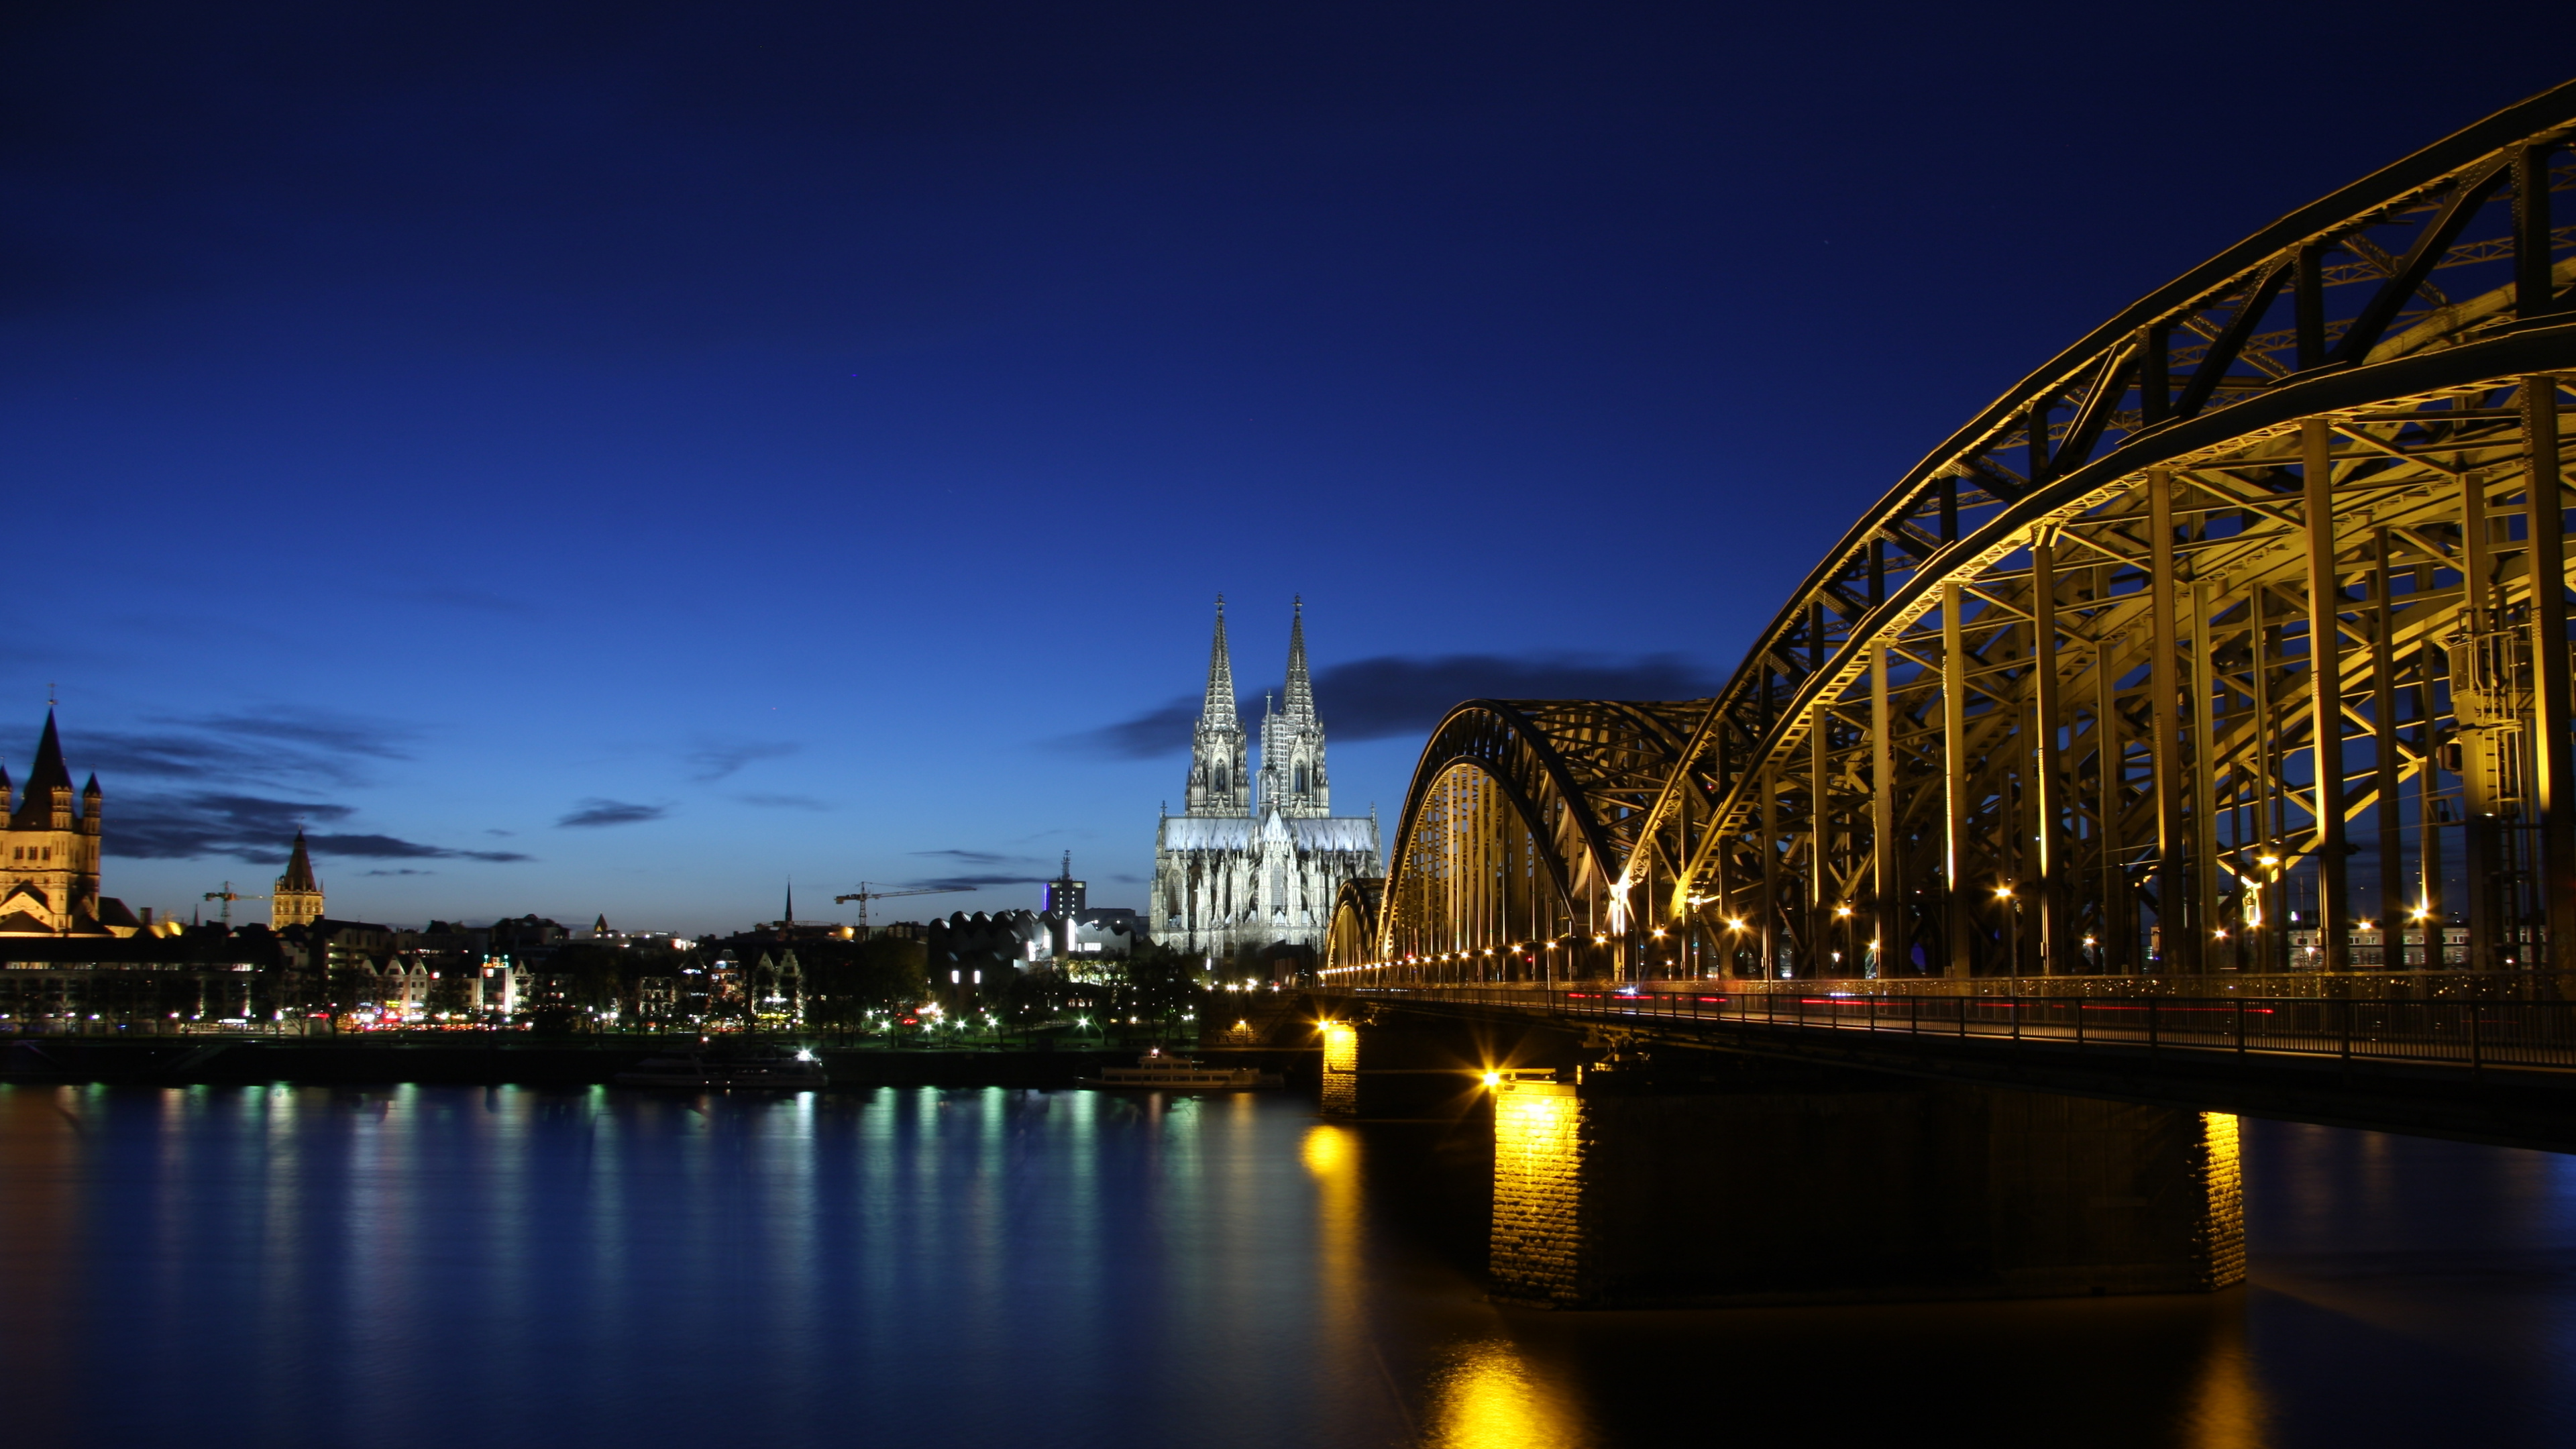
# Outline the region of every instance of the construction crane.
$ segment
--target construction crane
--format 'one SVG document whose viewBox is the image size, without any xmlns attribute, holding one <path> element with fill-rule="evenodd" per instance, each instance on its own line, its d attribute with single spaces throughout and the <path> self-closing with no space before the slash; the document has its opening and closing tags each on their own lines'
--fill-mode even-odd
<svg viewBox="0 0 2576 1449">
<path fill-rule="evenodd" d="M 204 893 L 204 901 L 221 901 L 221 921 L 229 928 L 231 904 L 237 900 L 255 900 L 270 899 L 266 895 L 254 893 L 237 893 L 233 889 L 228 879 L 219 891 Z"/>
<path fill-rule="evenodd" d="M 931 894 L 971 892 L 975 887 L 926 888 L 889 891 L 871 891 L 867 881 L 861 881 L 857 892 L 834 896 L 835 904 L 857 902 L 859 906 L 857 926 L 863 937 L 868 927 L 868 901 L 890 898 Z"/>
</svg>

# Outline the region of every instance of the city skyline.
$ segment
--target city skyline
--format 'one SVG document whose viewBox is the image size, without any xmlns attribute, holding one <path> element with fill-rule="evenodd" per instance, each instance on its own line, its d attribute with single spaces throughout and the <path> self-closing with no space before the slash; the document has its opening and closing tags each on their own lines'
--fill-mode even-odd
<svg viewBox="0 0 2576 1449">
<path fill-rule="evenodd" d="M 54 14 L 16 28 L 0 174 L 24 219 L 0 291 L 9 465 L 31 541 L 69 558 L 22 606 L 1 682 L 0 759 L 17 768 L 56 692 L 72 767 L 107 787 L 106 890 L 163 910 L 277 871 L 301 822 L 338 909 L 391 922 L 535 912 L 686 931 L 768 915 L 782 883 L 998 878 L 963 906 L 1025 905 L 1068 846 L 1105 903 L 1142 904 L 1156 802 L 1178 796 L 1210 598 L 1244 608 L 1246 703 L 1278 678 L 1290 597 L 1306 598 L 1341 801 L 1395 816 L 1429 712 L 1471 694 L 1672 697 L 1711 689 L 1842 521 L 2073 330 L 2280 211 L 2559 78 L 2538 52 L 2436 74 L 2364 111 L 2266 114 L 2264 146 L 2133 145 L 2114 188 L 2071 166 L 2102 93 L 2155 94 L 2177 116 L 2239 103 L 2187 23 L 2145 34 L 2013 16 L 1855 34 L 1828 16 L 1665 16 L 1605 24 L 1497 14 L 1350 17 L 1012 19 L 1008 47 L 961 14 L 888 46 L 882 17 L 784 15 L 704 32 L 677 18 L 555 28 L 494 8 L 261 22 L 149 5 Z M 2295 47 L 2331 71 L 2369 64 L 2372 28 L 2222 12 L 2237 45 Z M 2006 43 L 2041 60 L 2008 94 L 1956 85 Z M 1953 296 L 1984 298 L 1986 325 L 1963 337 L 1946 320 Z M 1716 542 L 1757 532 L 1779 544 L 1717 568 Z"/>
</svg>

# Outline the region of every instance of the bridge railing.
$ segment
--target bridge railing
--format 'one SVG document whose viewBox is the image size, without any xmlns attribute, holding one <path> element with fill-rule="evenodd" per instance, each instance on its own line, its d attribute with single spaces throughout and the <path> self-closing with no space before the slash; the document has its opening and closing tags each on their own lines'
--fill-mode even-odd
<svg viewBox="0 0 2576 1449">
<path fill-rule="evenodd" d="M 1605 987 L 1491 986 L 1364 988 L 1351 993 L 1360 998 L 1505 1008 L 1576 1019 L 1687 1022 L 1768 1030 L 1886 1033 L 2064 1049 L 2285 1055 L 2460 1067 L 2474 1072 L 2494 1068 L 2576 1069 L 2576 1002 L 2209 997 L 2105 999 L 2017 996 L 1853 995 L 1825 992 L 1736 992 L 1713 985 L 1706 991 L 1636 991 Z"/>
</svg>

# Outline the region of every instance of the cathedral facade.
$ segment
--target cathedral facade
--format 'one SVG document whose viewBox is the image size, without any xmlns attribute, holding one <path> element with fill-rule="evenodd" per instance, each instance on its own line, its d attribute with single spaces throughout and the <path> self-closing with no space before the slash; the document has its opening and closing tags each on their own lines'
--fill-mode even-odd
<svg viewBox="0 0 2576 1449">
<path fill-rule="evenodd" d="M 1265 699 L 1257 776 L 1250 767 L 1247 734 L 1238 716 L 1223 609 L 1220 598 L 1202 713 L 1195 729 L 1182 815 L 1164 814 L 1159 826 L 1150 916 L 1156 942 L 1210 960 L 1251 956 L 1273 946 L 1323 948 L 1338 890 L 1345 880 L 1383 876 L 1377 819 L 1332 815 L 1324 731 L 1317 714 L 1302 631 L 1302 601 L 1292 622 L 1285 694 L 1273 708 Z"/>
</svg>

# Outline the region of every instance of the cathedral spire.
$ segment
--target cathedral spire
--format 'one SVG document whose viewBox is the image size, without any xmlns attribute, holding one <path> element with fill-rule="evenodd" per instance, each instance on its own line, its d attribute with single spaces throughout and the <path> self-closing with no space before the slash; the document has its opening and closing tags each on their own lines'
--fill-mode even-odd
<svg viewBox="0 0 2576 1449">
<path fill-rule="evenodd" d="M 1253 791 L 1247 768 L 1247 741 L 1237 710 L 1222 595 L 1217 598 L 1216 617 L 1203 710 L 1193 733 L 1192 764 L 1186 792 L 1186 812 L 1192 816 L 1240 815 L 1247 809 Z"/>
<path fill-rule="evenodd" d="M 1237 726 L 1236 701 L 1224 614 L 1224 602 L 1221 593 L 1216 599 L 1216 614 L 1207 685 L 1202 716 L 1202 725 L 1228 727 Z"/>
<path fill-rule="evenodd" d="M 1302 624 L 1302 595 L 1295 599 L 1286 681 L 1284 711 L 1293 720 L 1310 720 L 1315 716 L 1314 704 Z"/>
</svg>

